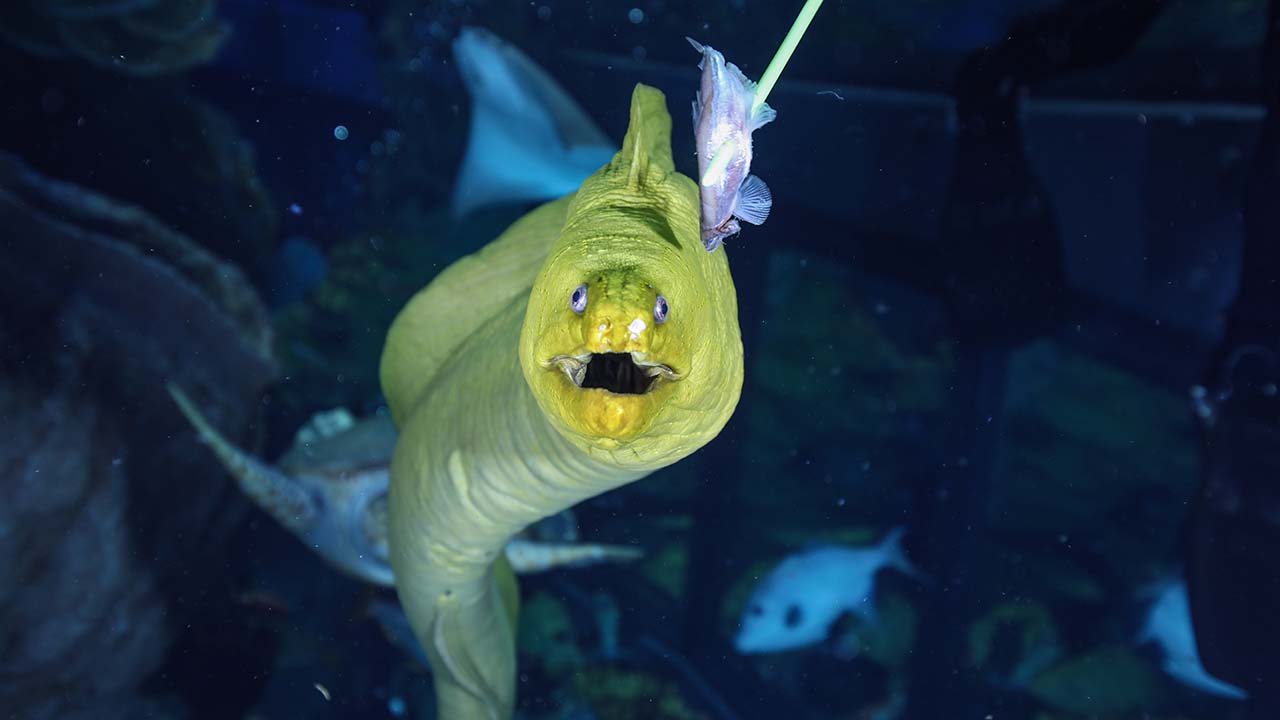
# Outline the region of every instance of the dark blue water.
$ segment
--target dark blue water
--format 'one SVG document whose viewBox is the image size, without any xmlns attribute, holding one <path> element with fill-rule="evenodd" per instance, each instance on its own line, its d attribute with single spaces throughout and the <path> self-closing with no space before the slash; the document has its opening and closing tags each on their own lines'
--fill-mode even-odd
<svg viewBox="0 0 1280 720">
<path fill-rule="evenodd" d="M 530 530 L 533 539 L 626 546 L 644 556 L 522 576 L 516 718 L 716 718 L 1280 718 L 1280 553 L 1280 203 L 1280 0 L 1114 0 L 914 2 L 826 0 L 768 100 L 778 118 L 754 133 L 752 169 L 772 192 L 769 220 L 727 240 L 746 362 L 741 402 L 721 434 L 690 457 Z M 637 82 L 666 94 L 676 171 L 699 176 L 689 109 L 700 81 L 691 35 L 759 79 L 802 3 L 243 0 L 9 0 L 0 18 L 0 608 L 0 716 L 7 718 L 434 718 L 430 665 L 390 589 L 341 572 L 322 548 L 245 494 L 165 390 L 184 388 L 212 428 L 270 473 L 338 482 L 389 463 L 389 443 L 332 445 L 334 434 L 388 414 L 378 364 L 391 321 L 420 288 L 542 202 L 571 191 L 620 146 Z M 364 533 L 364 511 L 311 490 L 304 504 L 353 533 Z M 478 87 L 467 65 L 502 81 Z"/>
</svg>

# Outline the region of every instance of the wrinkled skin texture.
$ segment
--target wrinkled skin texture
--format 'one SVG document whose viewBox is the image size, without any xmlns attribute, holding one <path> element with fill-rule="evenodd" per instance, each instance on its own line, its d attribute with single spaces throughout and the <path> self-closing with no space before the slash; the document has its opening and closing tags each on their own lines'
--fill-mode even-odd
<svg viewBox="0 0 1280 720">
<path fill-rule="evenodd" d="M 632 99 L 630 128 L 621 151 L 574 194 L 531 212 L 479 253 L 456 262 L 410 302 L 392 326 L 382 360 L 382 385 L 401 435 L 393 458 L 390 503 L 391 559 L 400 599 L 432 666 L 441 719 L 511 718 L 514 701 L 516 585 L 505 562 L 496 562 L 506 541 L 528 524 L 684 458 L 716 436 L 735 409 L 742 385 L 742 354 L 735 295 L 725 253 L 708 254 L 700 243 L 698 187 L 674 170 L 670 150 L 670 121 L 661 92 L 638 85 Z M 631 352 L 639 360 L 667 368 L 644 395 L 581 388 L 565 369 L 600 352 Z M 570 308 L 570 293 L 584 283 L 590 298 L 582 314 Z M 653 317 L 657 293 L 669 300 L 670 316 L 660 325 Z"/>
</svg>

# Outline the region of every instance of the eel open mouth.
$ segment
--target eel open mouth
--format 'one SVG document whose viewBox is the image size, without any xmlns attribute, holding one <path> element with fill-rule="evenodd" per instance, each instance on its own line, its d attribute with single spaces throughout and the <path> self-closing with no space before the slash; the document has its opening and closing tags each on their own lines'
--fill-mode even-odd
<svg viewBox="0 0 1280 720">
<path fill-rule="evenodd" d="M 613 394 L 638 395 L 651 391 L 662 380 L 677 380 L 681 377 L 667 365 L 650 361 L 640 352 L 625 353 L 588 353 L 576 356 L 562 355 L 552 358 L 550 363 L 559 365 L 574 384 L 583 389 L 602 389 Z"/>
</svg>

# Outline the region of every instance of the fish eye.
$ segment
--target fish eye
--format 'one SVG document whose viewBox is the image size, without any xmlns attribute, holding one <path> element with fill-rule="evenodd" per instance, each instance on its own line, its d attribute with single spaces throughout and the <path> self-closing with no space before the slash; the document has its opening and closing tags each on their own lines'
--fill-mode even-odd
<svg viewBox="0 0 1280 720">
<path fill-rule="evenodd" d="M 752 604 L 749 609 L 749 613 L 753 616 L 758 617 L 763 615 L 764 611 L 763 607 L 759 604 Z"/>
<path fill-rule="evenodd" d="M 571 293 L 570 302 L 571 307 L 576 314 L 581 314 L 585 311 L 587 303 L 587 286 L 584 284 L 575 288 Z"/>
<path fill-rule="evenodd" d="M 654 307 L 654 317 L 657 323 L 664 323 L 667 319 L 669 312 L 669 306 L 666 298 L 662 295 L 658 295 Z"/>
<path fill-rule="evenodd" d="M 803 616 L 801 608 L 797 605 L 793 605 L 788 606 L 784 619 L 784 623 L 787 628 L 793 628 L 799 625 Z"/>
</svg>

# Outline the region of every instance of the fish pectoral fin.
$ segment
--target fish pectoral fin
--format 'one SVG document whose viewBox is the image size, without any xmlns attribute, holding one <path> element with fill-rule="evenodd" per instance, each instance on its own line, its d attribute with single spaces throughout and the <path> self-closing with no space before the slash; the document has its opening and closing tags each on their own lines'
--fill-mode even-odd
<svg viewBox="0 0 1280 720">
<path fill-rule="evenodd" d="M 751 133 L 776 119 L 777 112 L 766 103 L 755 110 L 750 119 L 749 126 L 749 130 Z"/>
<path fill-rule="evenodd" d="M 758 176 L 749 175 L 739 189 L 735 209 L 733 214 L 740 219 L 754 225 L 760 225 L 764 223 L 770 212 L 772 204 L 772 195 L 767 185 Z"/>
</svg>

